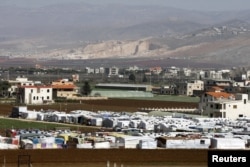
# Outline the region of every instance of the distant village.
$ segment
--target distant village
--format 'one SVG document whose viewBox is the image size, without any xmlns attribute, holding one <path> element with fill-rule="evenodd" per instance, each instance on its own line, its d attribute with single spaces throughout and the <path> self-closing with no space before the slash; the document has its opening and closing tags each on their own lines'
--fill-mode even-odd
<svg viewBox="0 0 250 167">
<path fill-rule="evenodd" d="M 41 121 L 95 126 L 106 128 L 112 128 L 114 132 L 104 132 L 84 134 L 67 130 L 44 131 L 42 130 L 10 130 L 7 137 L 0 137 L 0 148 L 14 149 L 21 148 L 27 149 L 56 148 L 65 148 L 69 147 L 78 148 L 137 148 L 146 149 L 169 148 L 193 148 L 244 149 L 248 149 L 250 144 L 250 103 L 249 99 L 250 81 L 250 70 L 233 68 L 229 69 L 214 70 L 208 69 L 198 69 L 171 67 L 164 69 L 161 67 L 153 67 L 145 70 L 135 66 L 123 69 L 114 66 L 110 68 L 87 68 L 83 71 L 85 76 L 93 76 L 105 77 L 106 82 L 99 82 L 94 84 L 94 89 L 85 94 L 83 92 L 83 85 L 77 86 L 83 81 L 84 84 L 89 84 L 84 79 L 80 79 L 82 74 L 77 73 L 71 74 L 71 78 L 63 78 L 54 80 L 48 83 L 44 83 L 40 81 L 34 81 L 24 76 L 17 76 L 14 80 L 3 78 L 1 82 L 2 92 L 2 102 L 10 98 L 15 99 L 15 106 L 9 116 L 15 118 Z M 70 111 L 66 112 L 62 111 L 43 110 L 39 111 L 29 111 L 25 105 L 35 105 L 55 103 L 57 98 L 64 98 L 68 100 L 78 100 L 78 101 L 90 99 L 95 100 L 106 99 L 114 97 L 152 97 L 155 95 L 189 96 L 195 98 L 200 98 L 196 108 L 191 109 L 175 108 L 143 108 L 139 111 L 135 113 L 119 113 L 112 111 L 101 111 L 95 112 L 82 110 Z M 154 111 L 163 113 L 162 116 L 149 114 Z"/>
</svg>

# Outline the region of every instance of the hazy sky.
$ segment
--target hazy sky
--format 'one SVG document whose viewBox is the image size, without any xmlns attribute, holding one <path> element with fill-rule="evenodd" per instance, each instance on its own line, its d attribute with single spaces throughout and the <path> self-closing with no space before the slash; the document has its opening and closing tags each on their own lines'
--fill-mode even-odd
<svg viewBox="0 0 250 167">
<path fill-rule="evenodd" d="M 183 9 L 194 10 L 200 10 L 204 11 L 205 10 L 214 11 L 235 10 L 241 10 L 250 9 L 250 0 L 0 0 L 0 5 L 11 5 L 16 4 L 14 5 L 30 6 L 28 7 L 34 6 L 38 7 L 42 5 L 42 6 L 51 4 L 60 3 L 84 2 L 89 3 L 96 3 L 100 4 L 109 3 L 116 3 L 123 4 L 136 5 L 140 4 L 149 5 L 162 5 L 179 8 Z"/>
</svg>

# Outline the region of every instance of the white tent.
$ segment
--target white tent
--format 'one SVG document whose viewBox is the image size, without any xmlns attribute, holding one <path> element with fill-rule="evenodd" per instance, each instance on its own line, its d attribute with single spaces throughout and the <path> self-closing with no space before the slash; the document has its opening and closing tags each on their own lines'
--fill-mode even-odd
<svg viewBox="0 0 250 167">
<path fill-rule="evenodd" d="M 141 148 L 146 147 L 147 144 L 149 148 L 150 146 L 152 147 L 155 145 L 153 144 L 150 145 L 149 143 L 152 142 L 152 138 L 151 137 L 143 136 L 124 136 L 122 137 L 118 137 L 116 142 L 119 143 L 123 143 L 125 148 L 138 148 L 140 147 L 139 144 L 141 140 Z M 147 143 L 148 141 L 148 145 Z"/>
<path fill-rule="evenodd" d="M 151 138 L 145 138 L 141 140 L 140 139 L 138 147 L 141 149 L 156 149 L 157 147 L 157 141 L 155 139 Z"/>
<path fill-rule="evenodd" d="M 244 140 L 236 138 L 211 138 L 211 148 L 222 149 L 244 149 L 246 148 L 245 145 L 246 144 Z"/>
<path fill-rule="evenodd" d="M 91 121 L 91 125 L 94 126 L 102 126 L 102 122 L 103 122 L 102 118 L 92 118 Z"/>
<path fill-rule="evenodd" d="M 210 139 L 167 139 L 166 142 L 166 148 L 172 148 L 189 149 L 191 148 L 196 149 L 194 148 L 199 149 L 197 148 L 202 149 L 208 149 L 210 145 Z"/>
</svg>

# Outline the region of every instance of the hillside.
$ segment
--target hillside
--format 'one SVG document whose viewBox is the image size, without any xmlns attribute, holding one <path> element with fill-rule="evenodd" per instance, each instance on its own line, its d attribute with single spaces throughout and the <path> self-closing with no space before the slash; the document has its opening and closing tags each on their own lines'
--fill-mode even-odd
<svg viewBox="0 0 250 167">
<path fill-rule="evenodd" d="M 166 63 L 168 59 L 186 60 L 191 60 L 198 63 L 219 63 L 222 65 L 236 66 L 241 65 L 249 65 L 249 44 L 250 28 L 249 21 L 250 11 L 244 11 L 208 12 L 178 9 L 165 6 L 156 6 L 138 5 L 134 6 L 121 4 L 106 4 L 75 2 L 68 4 L 62 3 L 56 4 L 52 4 L 36 7 L 29 6 L 13 5 L 6 3 L 0 4 L 0 56 L 6 56 L 10 58 L 23 57 L 27 58 L 49 60 L 54 59 L 61 60 L 84 59 L 82 60 L 113 59 L 141 59 L 141 61 L 153 59 L 163 59 Z"/>
</svg>

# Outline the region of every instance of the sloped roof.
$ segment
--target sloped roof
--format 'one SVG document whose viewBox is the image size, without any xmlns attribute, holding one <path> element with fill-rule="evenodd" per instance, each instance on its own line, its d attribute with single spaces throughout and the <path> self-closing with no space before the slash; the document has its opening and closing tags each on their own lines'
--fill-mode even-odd
<svg viewBox="0 0 250 167">
<path fill-rule="evenodd" d="M 234 95 L 229 93 L 223 92 L 206 92 L 206 94 L 216 98 L 218 99 L 219 98 L 225 98 L 234 97 Z"/>
</svg>

